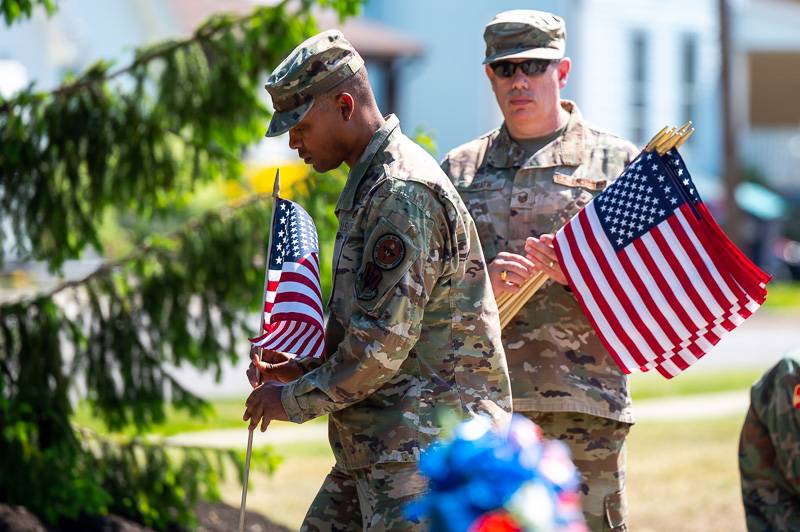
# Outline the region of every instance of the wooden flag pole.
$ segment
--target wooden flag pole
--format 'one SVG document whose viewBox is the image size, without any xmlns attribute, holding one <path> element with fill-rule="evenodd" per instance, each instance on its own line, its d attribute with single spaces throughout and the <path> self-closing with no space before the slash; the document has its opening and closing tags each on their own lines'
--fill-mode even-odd
<svg viewBox="0 0 800 532">
<path fill-rule="evenodd" d="M 501 329 L 505 328 L 513 318 L 522 308 L 544 284 L 549 277 L 543 273 L 538 273 L 532 277 L 521 286 L 519 290 L 506 299 L 499 311 L 500 315 Z"/>
<path fill-rule="evenodd" d="M 266 293 L 268 282 L 269 265 L 271 260 L 270 254 L 272 239 L 272 230 L 276 213 L 276 206 L 280 191 L 280 169 L 278 168 L 276 173 L 273 190 L 273 198 L 272 211 L 266 258 L 264 287 L 262 291 L 262 304 L 260 310 L 260 318 L 259 335 L 264 333 L 265 326 L 264 307 L 266 303 Z M 254 429 L 249 429 L 248 439 L 244 472 L 238 531 L 244 532 L 246 508 L 246 502 L 249 480 L 249 474 L 254 433 Z"/>
</svg>

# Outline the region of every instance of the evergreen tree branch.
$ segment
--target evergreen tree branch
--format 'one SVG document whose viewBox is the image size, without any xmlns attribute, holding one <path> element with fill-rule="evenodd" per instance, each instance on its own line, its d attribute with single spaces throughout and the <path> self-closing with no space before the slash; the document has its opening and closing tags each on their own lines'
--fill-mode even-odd
<svg viewBox="0 0 800 532">
<path fill-rule="evenodd" d="M 11 241 L 20 260 L 43 260 L 56 270 L 66 259 L 78 257 L 87 246 L 99 247 L 97 228 L 109 209 L 132 210 L 144 217 L 174 196 L 191 190 L 197 183 L 225 177 L 234 178 L 242 174 L 241 154 L 244 147 L 262 138 L 269 111 L 261 97 L 261 83 L 271 69 L 301 40 L 316 29 L 309 2 L 302 2 L 298 11 L 288 14 L 285 3 L 272 7 L 261 7 L 239 20 L 229 16 L 214 17 L 187 40 L 166 42 L 139 50 L 133 64 L 112 73 L 110 63 L 99 62 L 77 80 L 50 93 L 38 94 L 29 89 L 15 97 L 0 116 L 0 210 L 8 215 L 11 227 L 0 226 L 0 253 Z M 110 82 L 124 76 L 127 83 Z"/>
<path fill-rule="evenodd" d="M 19 299 L 0 303 L 0 312 L 6 307 L 30 304 L 52 299 L 62 292 L 84 286 L 101 277 L 105 277 L 136 260 L 140 259 L 150 253 L 165 254 L 164 241 L 175 240 L 185 237 L 198 228 L 214 219 L 225 220 L 235 215 L 237 210 L 249 207 L 257 203 L 271 199 L 271 194 L 265 193 L 261 194 L 253 194 L 238 200 L 232 204 L 217 210 L 210 211 L 184 225 L 171 235 L 159 236 L 151 242 L 142 244 L 121 258 L 107 261 L 90 273 L 81 278 L 62 282 L 45 292 L 24 296 Z M 162 259 L 168 260 L 169 256 L 162 256 Z"/>
<path fill-rule="evenodd" d="M 48 91 L 36 93 L 29 93 L 5 100 L 0 99 L 0 113 L 8 112 L 15 106 L 19 105 L 23 106 L 28 105 L 30 96 L 40 100 L 51 98 L 67 96 L 79 91 L 91 88 L 93 85 L 105 83 L 132 72 L 138 68 L 147 66 L 147 64 L 158 59 L 162 59 L 180 49 L 188 47 L 193 44 L 202 43 L 221 31 L 233 29 L 248 23 L 260 15 L 258 11 L 235 19 L 229 15 L 223 14 L 214 15 L 196 30 L 191 37 L 185 39 L 166 42 L 140 49 L 136 52 L 134 60 L 128 65 L 111 72 L 107 72 L 112 63 L 101 61 L 91 67 L 77 80 L 65 83 Z M 289 0 L 282 0 L 274 9 L 285 9 Z"/>
<path fill-rule="evenodd" d="M 34 7 L 38 5 L 43 7 L 49 15 L 53 14 L 56 8 L 54 0 L 0 0 L 0 12 L 4 16 L 5 24 L 9 26 L 15 22 L 24 18 L 29 18 L 32 14 Z"/>
<path fill-rule="evenodd" d="M 79 515 L 117 512 L 161 530 L 190 525 L 194 500 L 218 496 L 219 465 L 201 451 L 189 448 L 181 461 L 161 446 L 137 447 L 118 442 L 86 443 L 72 425 L 71 391 L 84 392 L 92 409 L 111 430 L 134 426 L 140 433 L 163 419 L 166 402 L 195 413 L 202 401 L 179 383 L 167 368 L 183 364 L 219 372 L 223 361 L 235 359 L 236 341 L 252 334 L 247 314 L 258 311 L 263 283 L 263 258 L 270 212 L 262 196 L 198 218 L 166 238 L 154 235 L 120 261 L 110 261 L 82 279 L 63 283 L 43 294 L 0 305 L 0 457 L 0 500 L 24 505 L 52 523 Z M 310 10 L 314 4 L 332 6 L 344 14 L 357 10 L 360 0 L 301 0 L 298 9 L 289 13 L 285 5 L 255 9 L 246 21 L 232 26 L 232 17 L 217 17 L 184 42 L 170 41 L 140 50 L 132 63 L 118 70 L 103 61 L 51 93 L 22 92 L 0 112 L 0 211 L 7 223 L 0 224 L 0 250 L 12 245 L 19 260 L 41 259 L 56 270 L 67 259 L 80 256 L 87 246 L 99 247 L 98 228 L 109 212 L 131 212 L 147 224 L 201 182 L 240 176 L 242 148 L 262 137 L 269 112 L 260 96 L 263 79 L 292 48 L 316 29 Z M 332 207 L 345 176 L 338 174 L 303 192 L 301 200 L 326 234 L 336 224 Z M 232 452 L 228 456 L 241 467 L 240 455 Z"/>
</svg>

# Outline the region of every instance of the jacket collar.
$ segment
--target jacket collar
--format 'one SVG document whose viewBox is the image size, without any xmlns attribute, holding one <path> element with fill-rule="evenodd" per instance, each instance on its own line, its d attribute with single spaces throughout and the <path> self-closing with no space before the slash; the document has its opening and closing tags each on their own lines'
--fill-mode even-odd
<svg viewBox="0 0 800 532">
<path fill-rule="evenodd" d="M 351 210 L 354 204 L 356 192 L 368 169 L 372 164 L 376 156 L 380 153 L 384 151 L 396 134 L 400 134 L 399 121 L 393 113 L 386 117 L 384 123 L 375 133 L 363 152 L 357 163 L 350 169 L 347 180 L 338 200 L 336 207 L 336 211 L 345 210 Z"/>
<path fill-rule="evenodd" d="M 487 160 L 494 168 L 510 168 L 514 167 L 533 168 L 556 166 L 578 166 L 583 163 L 584 157 L 587 131 L 582 116 L 576 104 L 568 100 L 563 100 L 559 103 L 570 115 L 564 131 L 559 137 L 526 160 L 524 149 L 511 137 L 505 124 L 500 127 L 487 155 Z"/>
</svg>

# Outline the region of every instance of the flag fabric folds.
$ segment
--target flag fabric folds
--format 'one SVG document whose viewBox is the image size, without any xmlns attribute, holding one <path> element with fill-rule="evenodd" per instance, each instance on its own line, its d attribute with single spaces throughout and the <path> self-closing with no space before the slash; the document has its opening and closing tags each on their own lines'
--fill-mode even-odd
<svg viewBox="0 0 800 532">
<path fill-rule="evenodd" d="M 770 277 L 753 264 L 725 235 L 699 197 L 684 162 L 675 148 L 662 155 L 655 151 L 644 151 L 628 165 L 619 178 L 556 233 L 555 250 L 571 287 L 591 323 L 610 354 L 624 372 L 656 370 L 668 379 L 677 375 L 710 351 L 724 335 L 734 330 L 766 300 L 766 285 Z"/>
<path fill-rule="evenodd" d="M 324 350 L 324 322 L 320 278 L 318 236 L 313 220 L 302 207 L 291 201 L 276 197 L 273 218 L 270 248 L 268 252 L 268 264 L 262 323 L 262 335 L 249 339 L 254 345 L 302 357 L 322 357 Z"/>
</svg>

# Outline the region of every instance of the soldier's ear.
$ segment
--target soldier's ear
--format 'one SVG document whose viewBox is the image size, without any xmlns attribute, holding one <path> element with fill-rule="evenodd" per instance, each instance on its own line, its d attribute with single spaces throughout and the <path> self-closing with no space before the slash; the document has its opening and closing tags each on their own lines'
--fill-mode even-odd
<svg viewBox="0 0 800 532">
<path fill-rule="evenodd" d="M 487 65 L 484 65 L 486 75 L 490 82 L 494 81 L 495 74 L 490 65 L 486 64 Z"/>
<path fill-rule="evenodd" d="M 568 79 L 569 74 L 571 70 L 571 59 L 568 57 L 563 57 L 557 65 L 558 73 L 559 88 L 562 89 L 566 86 Z"/>
<path fill-rule="evenodd" d="M 351 120 L 355 110 L 355 101 L 352 95 L 347 92 L 342 92 L 337 98 L 337 111 L 345 122 Z"/>
</svg>

